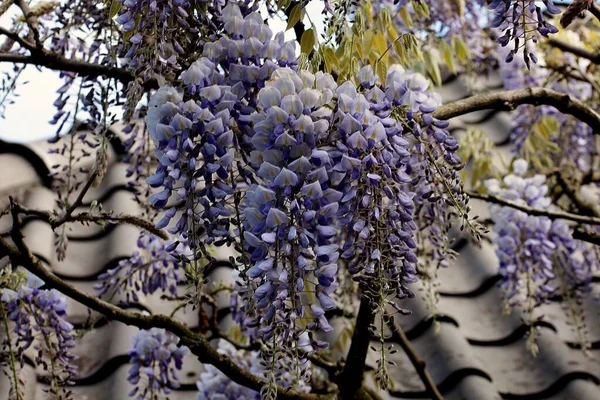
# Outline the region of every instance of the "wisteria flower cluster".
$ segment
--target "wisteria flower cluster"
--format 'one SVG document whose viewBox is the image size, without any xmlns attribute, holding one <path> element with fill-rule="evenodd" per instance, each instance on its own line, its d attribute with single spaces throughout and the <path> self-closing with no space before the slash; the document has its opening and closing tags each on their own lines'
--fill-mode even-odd
<svg viewBox="0 0 600 400">
<path fill-rule="evenodd" d="M 538 305 L 557 295 L 579 298 L 590 290 L 591 277 L 592 271 L 598 267 L 598 262 L 589 263 L 584 254 L 589 250 L 590 244 L 574 240 L 568 224 L 563 220 L 553 220 L 543 216 L 533 216 L 514 208 L 492 205 L 490 209 L 494 225 L 496 250 L 500 263 L 499 272 L 502 277 L 502 287 L 506 290 L 507 300 L 510 306 L 522 305 L 529 313 Z M 486 187 L 489 193 L 518 204 L 540 210 L 549 210 L 553 209 L 546 184 L 546 177 L 540 174 L 528 176 L 528 163 L 522 159 L 518 159 L 513 162 L 512 173 L 504 177 L 503 182 L 493 179 L 486 181 Z"/>
<path fill-rule="evenodd" d="M 512 129 L 510 139 L 514 147 L 515 154 L 522 157 L 527 142 L 536 133 L 531 131 L 535 125 L 547 118 L 557 121 L 559 129 L 550 136 L 551 143 L 559 145 L 558 150 L 566 157 L 561 157 L 564 161 L 569 160 L 583 173 L 588 173 L 591 167 L 591 157 L 594 150 L 594 137 L 592 129 L 585 123 L 559 112 L 556 108 L 550 105 L 543 105 L 538 107 L 531 105 L 521 105 L 515 110 L 511 125 Z M 518 59 L 509 64 L 501 64 L 500 73 L 505 88 L 509 90 L 544 86 L 563 93 L 570 93 L 581 101 L 589 101 L 592 97 L 592 87 L 590 83 L 572 79 L 564 80 L 552 80 L 548 69 L 542 68 L 546 63 L 545 59 L 540 60 L 540 67 L 528 71 L 523 60 Z M 577 61 L 567 54 L 566 60 L 585 69 L 585 62 Z M 576 40 L 572 36 L 569 40 Z"/>
<path fill-rule="evenodd" d="M 384 85 L 369 66 L 363 67 L 354 80 L 339 84 L 328 74 L 297 70 L 292 42 L 283 43 L 281 35 L 271 40 L 271 31 L 254 12 L 244 17 L 237 7 L 229 5 L 223 9 L 225 35 L 217 42 L 205 45 L 203 55 L 181 74 L 180 84 L 186 91 L 165 85 L 152 97 L 146 120 L 150 134 L 157 147 L 158 169 L 147 181 L 159 190 L 149 198 L 154 207 L 167 209 L 159 227 L 167 226 L 176 214 L 176 208 L 167 206 L 171 195 L 184 202 L 183 211 L 169 232 L 179 234 L 188 245 L 206 255 L 206 245 L 234 244 L 240 252 L 240 286 L 242 325 L 251 328 L 263 341 L 293 348 L 306 332 L 332 331 L 324 312 L 336 307 L 337 276 L 347 270 L 362 287 L 364 295 L 371 299 L 374 310 L 393 303 L 388 299 L 413 297 L 407 285 L 416 281 L 415 205 L 439 203 L 438 212 L 450 215 L 450 209 L 459 208 L 463 218 L 466 201 L 456 172 L 463 166 L 456 154 L 458 143 L 446 130 L 447 122 L 435 120 L 430 114 L 440 105 L 439 97 L 428 91 L 428 81 L 421 75 L 391 67 Z M 414 186 L 426 187 L 415 202 Z M 314 349 L 325 345 L 312 337 Z M 304 355 L 294 362 L 305 363 Z M 204 233 L 198 236 L 200 223 Z"/>
<path fill-rule="evenodd" d="M 22 363 L 26 351 L 31 348 L 35 351 L 35 363 L 44 367 L 51 375 L 49 393 L 59 399 L 71 398 L 71 394 L 66 386 L 72 383 L 71 379 L 77 375 L 77 366 L 73 363 L 77 358 L 72 351 L 75 346 L 73 335 L 73 325 L 66 321 L 66 301 L 64 295 L 54 289 L 42 289 L 44 282 L 32 274 L 28 274 L 24 281 L 20 281 L 15 291 L 7 287 L 2 289 L 0 299 L 4 322 L 10 321 L 12 332 L 5 336 L 6 341 L 10 336 L 13 343 L 6 343 L 16 360 Z M 18 382 L 13 382 L 15 392 L 19 393 Z M 10 329 L 8 324 L 5 329 Z"/>
<path fill-rule="evenodd" d="M 535 44 L 538 40 L 538 34 L 545 37 L 551 34 L 558 32 L 558 29 L 547 21 L 543 11 L 537 1 L 533 0 L 518 1 L 512 0 L 493 0 L 489 5 L 490 9 L 494 10 L 495 16 L 489 25 L 493 28 L 497 28 L 505 33 L 496 40 L 503 47 L 513 42 L 514 46 L 509 52 L 505 59 L 506 62 L 511 62 L 516 54 L 521 53 L 526 66 L 530 68 L 531 62 L 536 63 L 538 58 L 528 46 L 530 40 Z M 552 0 L 543 0 L 542 2 L 548 14 L 560 14 L 561 10 L 556 6 Z"/>
<path fill-rule="evenodd" d="M 197 400 L 228 400 L 232 399 L 245 400 L 261 400 L 261 394 L 234 382 L 220 371 L 211 365 L 207 365 L 204 372 L 201 373 L 199 381 L 197 382 L 198 392 Z M 257 352 L 249 352 L 238 350 L 231 344 L 221 339 L 217 346 L 220 353 L 228 355 L 234 362 L 244 367 L 246 371 L 255 376 L 263 378 L 267 375 L 271 373 L 270 368 L 263 364 L 262 360 Z M 282 366 L 288 363 L 291 364 L 290 360 L 282 359 L 276 370 L 284 372 L 278 374 L 277 379 L 278 384 L 284 388 L 293 388 L 295 391 L 309 393 L 311 389 L 309 383 L 301 379 L 299 381 L 292 373 L 283 371 Z M 305 369 L 310 367 L 309 362 L 301 367 Z"/>
<path fill-rule="evenodd" d="M 183 364 L 183 358 L 188 353 L 188 348 L 177 346 L 178 338 L 173 334 L 163 329 L 153 328 L 149 330 L 141 330 L 133 339 L 133 346 L 128 354 L 132 365 L 128 374 L 128 381 L 136 387 L 128 394 L 139 400 L 150 398 L 154 398 L 160 394 L 168 394 L 179 387 L 179 373 Z"/>
<path fill-rule="evenodd" d="M 139 302 L 139 292 L 148 295 L 160 291 L 171 296 L 177 296 L 177 284 L 183 280 L 187 261 L 190 254 L 188 250 L 182 242 L 174 240 L 166 241 L 152 234 L 142 233 L 137 242 L 138 249 L 129 258 L 121 260 L 115 268 L 106 271 L 98 276 L 99 282 L 94 286 L 99 295 L 119 293 L 125 293 L 127 302 Z"/>
<path fill-rule="evenodd" d="M 450 238 L 459 225 L 475 243 L 486 230 L 472 217 L 460 173 L 470 174 L 458 155 L 459 145 L 446 119 L 501 103 L 503 108 L 518 106 L 510 134 L 516 157 L 505 177 L 474 157 L 476 144 L 465 141 L 474 164 L 474 190 L 487 189 L 488 195 L 473 194 L 492 203 L 493 237 L 507 309 L 519 308 L 533 340 L 537 307 L 558 297 L 565 301 L 585 349 L 581 301 L 591 290 L 592 272 L 600 267 L 597 232 L 556 217 L 559 209 L 571 221 L 583 221 L 569 213 L 599 215 L 594 204 L 585 204 L 562 183 L 543 175 L 549 163 L 574 170 L 572 180 L 598 185 L 595 129 L 598 124 L 595 57 L 587 47 L 590 35 L 568 36 L 552 25 L 551 16 L 560 12 L 552 0 L 386 1 L 324 0 L 325 33 L 317 33 L 314 15 L 307 15 L 308 1 L 210 0 L 78 0 L 66 2 L 7 1 L 0 4 L 0 18 L 10 9 L 21 14 L 8 29 L 0 29 L 2 59 L 59 70 L 63 81 L 54 104 L 59 145 L 49 152 L 65 161 L 52 166 L 51 186 L 58 194 L 57 211 L 31 210 L 10 199 L 14 228 L 0 235 L 0 255 L 24 266 L 99 314 L 143 329 L 133 338 L 128 377 L 133 399 L 164 398 L 180 387 L 182 366 L 190 348 L 205 366 L 198 382 L 198 399 L 275 399 L 283 393 L 298 397 L 323 390 L 340 398 L 360 398 L 367 352 L 380 351 L 374 376 L 379 389 L 389 388 L 392 347 L 386 344 L 392 314 L 407 314 L 414 289 L 423 287 L 435 315 L 437 269 L 450 266 L 455 255 Z M 33 275 L 1 267 L 0 272 L 0 312 L 3 343 L 0 362 L 12 369 L 11 382 L 19 400 L 23 383 L 16 370 L 29 357 L 48 371 L 51 397 L 72 398 L 67 388 L 77 374 L 74 326 L 67 321 L 65 297 Z M 94 298 L 65 283 L 51 268 L 43 271 L 19 231 L 20 217 L 45 221 L 56 232 L 54 262 L 63 262 L 73 224 L 129 224 L 142 229 L 135 252 L 100 274 Z M 505 89 L 544 87 L 561 93 L 537 90 L 475 96 L 447 106 L 429 84 L 441 84 L 446 73 L 440 62 L 452 73 L 475 75 L 499 66 Z M 114 154 L 126 168 L 127 187 L 143 210 L 141 215 L 115 215 L 93 202 L 86 212 L 88 192 L 102 182 Z M 146 316 L 125 309 L 135 303 L 141 308 L 150 296 L 177 303 L 171 315 Z M 593 0 L 575 0 L 560 22 L 566 28 L 582 11 L 600 18 Z M 0 111 L 11 95 L 23 68 L 18 67 L 0 84 Z M 233 285 L 211 282 L 213 270 L 231 266 Z M 264 19 L 286 15 L 287 31 L 275 33 Z M 331 343 L 338 316 L 353 327 Z M 198 327 L 187 326 L 173 316 L 197 312 Z M 113 133 L 116 111 L 123 112 L 124 128 Z M 346 358 L 323 350 L 345 347 L 352 338 Z M 237 326 L 226 332 L 219 325 L 230 318 Z M 229 309 L 220 309 L 222 297 L 230 296 Z M 217 260 L 216 251 L 226 249 L 230 257 Z M 557 39 L 538 46 L 539 41 L 552 35 Z M 292 27 L 297 40 L 285 40 Z M 216 338 L 219 356 L 209 347 Z M 328 376 L 324 386 L 314 376 Z M 126 300 L 113 306 L 117 294 Z M 559 48 L 563 58 L 551 57 Z M 82 121 L 87 131 L 76 131 Z"/>
</svg>

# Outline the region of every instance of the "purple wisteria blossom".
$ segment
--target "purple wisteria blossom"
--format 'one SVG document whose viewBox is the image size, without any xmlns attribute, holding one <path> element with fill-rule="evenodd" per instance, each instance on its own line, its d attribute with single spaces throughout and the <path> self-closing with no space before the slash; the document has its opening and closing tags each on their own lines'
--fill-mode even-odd
<svg viewBox="0 0 600 400">
<path fill-rule="evenodd" d="M 497 28 L 504 33 L 496 41 L 503 47 L 513 42 L 514 46 L 509 52 L 505 59 L 506 62 L 511 62 L 517 54 L 521 54 L 524 62 L 528 69 L 531 67 L 531 62 L 537 63 L 537 57 L 529 46 L 530 39 L 535 44 L 538 40 L 538 35 L 546 37 L 550 34 L 557 33 L 558 29 L 547 21 L 543 11 L 538 3 L 543 3 L 546 12 L 550 14 L 558 14 L 562 11 L 554 4 L 552 0 L 544 0 L 540 2 L 533 0 L 518 1 L 514 0 L 494 0 L 489 3 L 489 8 L 494 11 L 495 16 L 490 23 L 491 28 Z"/>
<path fill-rule="evenodd" d="M 573 240 L 571 230 L 564 220 L 554 220 L 541 216 L 532 216 L 522 211 L 493 204 L 490 208 L 496 234 L 494 241 L 498 247 L 496 253 L 500 261 L 500 274 L 502 278 L 502 286 L 506 291 L 508 304 L 512 306 L 524 305 L 530 313 L 532 308 L 558 294 L 578 297 L 590 290 L 591 276 L 592 269 L 597 266 L 597 262 L 590 264 L 585 261 L 584 254 L 591 245 Z M 518 159 L 512 165 L 512 174 L 505 176 L 502 182 L 494 179 L 486 181 L 486 186 L 489 193 L 514 202 L 540 210 L 552 209 L 545 175 L 527 176 L 528 166 L 526 160 Z"/>
<path fill-rule="evenodd" d="M 0 299 L 7 320 L 11 322 L 14 342 L 7 345 L 16 347 L 16 354 L 20 359 L 29 348 L 33 348 L 35 352 L 35 362 L 51 373 L 49 393 L 57 398 L 65 399 L 72 397 L 67 385 L 72 384 L 72 378 L 77 375 L 77 367 L 73 362 L 78 358 L 71 352 L 75 345 L 73 334 L 73 325 L 66 321 L 66 299 L 61 293 L 54 289 L 41 289 L 45 282 L 28 272 L 26 278 L 20 282 L 15 290 L 7 288 L 2 289 Z"/>
<path fill-rule="evenodd" d="M 189 350 L 185 347 L 177 346 L 178 339 L 175 335 L 163 329 L 154 328 L 147 331 L 142 329 L 133 339 L 133 347 L 128 353 L 132 365 L 128 374 L 128 381 L 136 387 L 128 394 L 139 400 L 149 398 L 153 399 L 160 394 L 168 394 L 179 387 L 179 378 L 178 371 L 182 369 L 183 358 Z"/>
<path fill-rule="evenodd" d="M 117 266 L 99 275 L 100 282 L 94 286 L 100 296 L 109 293 L 125 293 L 127 302 L 139 302 L 138 292 L 148 295 L 160 291 L 171 296 L 177 296 L 177 284 L 183 280 L 185 270 L 190 256 L 190 252 L 183 242 L 175 240 L 166 241 L 154 235 L 142 233 L 137 242 L 138 249 L 129 258 L 121 260 Z"/>
<path fill-rule="evenodd" d="M 196 400 L 262 400 L 261 393 L 252 390 L 235 383 L 216 368 L 211 365 L 207 365 L 201 375 L 197 385 L 199 392 Z M 234 362 L 241 366 L 252 375 L 262 378 L 271 372 L 261 362 L 260 357 L 257 352 L 248 352 L 234 349 L 236 348 L 226 341 L 220 340 L 218 344 L 218 351 L 229 356 Z M 310 392 L 311 389 L 308 381 L 298 380 L 294 375 L 294 371 L 284 371 L 283 368 L 286 364 L 291 364 L 290 360 L 283 359 L 278 362 L 277 370 L 281 371 L 277 377 L 277 383 L 284 388 L 292 388 L 299 392 Z M 310 364 L 306 363 L 301 368 L 306 369 L 310 368 Z"/>
</svg>

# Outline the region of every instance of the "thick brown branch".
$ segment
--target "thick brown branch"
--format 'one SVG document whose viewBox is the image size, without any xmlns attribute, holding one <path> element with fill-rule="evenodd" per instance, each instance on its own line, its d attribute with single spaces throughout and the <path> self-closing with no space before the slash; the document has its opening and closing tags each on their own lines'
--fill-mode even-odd
<svg viewBox="0 0 600 400">
<path fill-rule="evenodd" d="M 559 219 L 567 220 L 583 224 L 596 225 L 600 225 L 600 218 L 580 215 L 561 211 L 542 210 L 523 205 L 491 195 L 475 193 L 476 192 L 468 192 L 469 197 L 512 208 L 525 212 L 530 215 L 535 216 L 543 216 L 552 220 Z"/>
<path fill-rule="evenodd" d="M 419 356 L 411 345 L 409 340 L 393 316 L 386 313 L 385 318 L 388 326 L 392 333 L 392 337 L 402 348 L 410 360 L 423 383 L 430 398 L 436 400 L 443 400 L 443 398 L 431 376 L 426 368 L 426 364 Z"/>
<path fill-rule="evenodd" d="M 201 362 L 213 365 L 235 382 L 259 392 L 266 382 L 241 368 L 227 356 L 218 352 L 209 343 L 204 337 L 195 333 L 182 323 L 163 315 L 143 315 L 139 313 L 126 311 L 95 296 L 81 291 L 72 285 L 59 278 L 46 268 L 41 263 L 31 252 L 24 243 L 20 234 L 18 219 L 18 215 L 14 212 L 13 217 L 15 224 L 13 231 L 13 245 L 0 238 L 0 253 L 6 253 L 15 265 L 20 265 L 43 280 L 48 287 L 53 288 L 112 320 L 143 329 L 162 328 L 172 332 L 180 338 L 180 344 L 187 346 L 190 350 Z M 295 392 L 279 387 L 278 392 L 278 399 L 301 400 L 334 400 L 336 395 L 320 395 Z"/>
<path fill-rule="evenodd" d="M 547 40 L 548 44 L 558 49 L 572 54 L 579 57 L 587 59 L 591 61 L 596 64 L 600 63 L 600 53 L 596 51 L 590 50 L 584 47 L 573 44 L 559 39 L 552 38 Z"/>
<path fill-rule="evenodd" d="M 583 228 L 585 227 L 578 227 L 574 230 L 573 234 L 573 238 L 579 240 L 594 244 L 595 245 L 600 246 L 600 234 L 594 232 L 588 231 L 590 230 Z"/>
<path fill-rule="evenodd" d="M 49 52 L 35 53 L 31 55 L 24 55 L 9 53 L 0 53 L 0 62 L 16 63 L 40 66 L 54 70 L 61 71 L 74 72 L 81 76 L 90 77 L 96 77 L 105 76 L 109 78 L 113 78 L 123 83 L 126 83 L 133 80 L 134 76 L 127 70 L 120 68 L 111 67 L 69 59 Z M 158 83 L 152 80 L 145 83 L 145 89 L 153 89 L 158 87 Z"/>
<path fill-rule="evenodd" d="M 446 104 L 441 106 L 433 113 L 433 117 L 440 119 L 449 119 L 477 111 L 488 109 L 492 109 L 504 111 L 508 111 L 516 109 L 519 105 L 526 104 L 537 105 L 548 105 L 553 106 L 563 113 L 571 115 L 584 122 L 593 128 L 595 134 L 600 134 L 600 115 L 582 102 L 567 94 L 544 88 L 527 88 L 484 94 L 480 94 Z"/>
<path fill-rule="evenodd" d="M 600 21 L 600 7 L 594 3 L 593 2 L 588 11 L 598 20 Z"/>
<path fill-rule="evenodd" d="M 351 399 L 357 398 L 363 383 L 365 362 L 367 356 L 371 338 L 370 329 L 374 319 L 374 315 L 371 302 L 364 294 L 362 297 L 349 351 L 345 363 L 344 369 L 336 381 L 344 397 Z"/>
</svg>

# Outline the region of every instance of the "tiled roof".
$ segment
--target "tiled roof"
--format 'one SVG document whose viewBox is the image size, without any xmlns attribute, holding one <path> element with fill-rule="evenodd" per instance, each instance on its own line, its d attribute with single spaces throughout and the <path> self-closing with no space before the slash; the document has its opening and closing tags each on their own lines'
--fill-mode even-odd
<svg viewBox="0 0 600 400">
<path fill-rule="evenodd" d="M 439 271 L 439 305 L 435 323 L 416 284 L 417 299 L 403 302 L 402 307 L 412 310 L 412 314 L 398 320 L 417 352 L 424 360 L 431 375 L 445 398 L 459 400 L 516 399 L 591 400 L 600 398 L 600 311 L 596 300 L 600 294 L 600 286 L 595 282 L 594 293 L 584 304 L 589 339 L 593 346 L 587 358 L 578 347 L 577 338 L 560 303 L 555 301 L 539 308 L 538 313 L 545 316 L 537 324 L 540 353 L 535 358 L 525 348 L 527 329 L 517 311 L 507 316 L 502 314 L 502 291 L 498 286 L 497 261 L 492 246 L 485 242 L 479 247 L 457 236 L 456 245 L 459 256 L 454 266 Z M 69 246 L 65 260 L 59 262 L 54 250 L 54 235 L 49 224 L 32 218 L 24 226 L 25 240 L 35 254 L 59 276 L 90 293 L 98 275 L 135 251 L 138 230 L 130 226 L 105 227 L 73 225 L 69 237 Z M 75 399 L 104 400 L 125 400 L 131 388 L 126 379 L 130 338 L 137 330 L 119 323 L 102 321 L 91 331 L 78 340 L 77 352 L 80 374 L 73 389 Z M 55 193 L 49 189 L 48 171 L 56 161 L 47 151 L 49 144 L 37 143 L 23 145 L 0 143 L 0 207 L 5 207 L 8 195 L 17 196 L 25 206 L 49 210 L 55 206 Z M 101 187 L 91 189 L 84 199 L 84 209 L 96 199 L 106 210 L 135 215 L 142 211 L 126 187 L 126 165 L 121 162 L 116 145 L 110 153 L 108 172 Z M 396 364 L 390 371 L 395 384 L 393 389 L 381 396 L 386 399 L 427 399 L 424 386 L 405 354 L 399 351 L 394 357 Z M 500 146 L 506 144 L 511 117 L 508 113 L 490 110 L 473 113 L 452 122 L 452 132 L 458 136 L 469 126 L 480 126 Z M 170 397 L 174 399 L 195 399 L 195 382 L 203 368 L 194 357 L 188 356 L 181 374 L 182 386 Z M 44 399 L 45 372 L 29 363 L 23 372 L 26 384 L 26 400 Z M 141 296 L 135 308 L 149 312 L 170 314 L 171 304 L 157 296 Z M 469 94 L 463 76 L 448 81 L 440 90 L 445 101 L 456 100 Z M 68 311 L 71 322 L 81 327 L 91 316 L 84 306 L 69 300 Z M 193 327 L 199 325 L 198 314 L 187 308 L 177 312 L 175 316 Z M 225 263 L 210 274 L 212 281 L 231 280 L 231 271 Z M 489 90 L 500 90 L 500 81 L 494 77 L 474 85 Z M 0 400 L 8 397 L 9 381 L 0 373 Z M 474 211 L 485 218 L 487 210 L 483 203 L 473 202 Z M 5 232 L 10 226 L 10 218 L 5 216 L 0 219 L 0 232 Z M 217 300 L 225 311 L 229 302 L 223 297 Z M 370 353 L 367 364 L 375 366 L 376 356 Z M 227 310 L 221 314 L 223 325 L 228 321 Z M 227 261 L 228 254 L 220 257 Z"/>
</svg>

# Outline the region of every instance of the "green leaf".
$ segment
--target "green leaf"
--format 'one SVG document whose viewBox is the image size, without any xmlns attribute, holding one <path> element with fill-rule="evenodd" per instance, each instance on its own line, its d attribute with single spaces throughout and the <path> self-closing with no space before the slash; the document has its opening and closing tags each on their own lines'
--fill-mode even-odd
<svg viewBox="0 0 600 400">
<path fill-rule="evenodd" d="M 301 20 L 303 12 L 303 9 L 300 3 L 297 3 L 292 9 L 289 16 L 288 23 L 286 29 L 286 31 L 292 28 Z"/>
<path fill-rule="evenodd" d="M 437 58 L 430 49 L 429 51 L 425 52 L 424 56 L 424 60 L 426 68 L 433 82 L 437 86 L 441 86 L 442 83 L 441 74 Z"/>
<path fill-rule="evenodd" d="M 337 68 L 338 66 L 338 60 L 336 55 L 333 49 L 329 47 L 326 47 L 322 52 L 326 68 L 328 72 L 332 71 L 334 67 Z"/>
<path fill-rule="evenodd" d="M 386 82 L 388 67 L 386 63 L 379 61 L 381 62 L 377 62 L 375 68 L 376 72 L 378 75 L 381 82 Z"/>
<path fill-rule="evenodd" d="M 315 32 L 313 29 L 307 29 L 303 34 L 300 42 L 301 46 L 301 52 L 307 54 L 307 55 L 311 53 L 314 47 L 317 42 L 317 40 Z"/>
<path fill-rule="evenodd" d="M 109 18 L 111 19 L 115 17 L 117 15 L 121 8 L 122 3 L 121 2 L 116 0 L 112 0 L 112 1 L 109 14 Z"/>
<path fill-rule="evenodd" d="M 413 26 L 413 22 L 410 14 L 406 6 L 401 7 L 401 8 L 399 13 L 400 17 L 406 26 L 409 28 Z"/>
<path fill-rule="evenodd" d="M 464 41 L 459 37 L 456 36 L 452 38 L 452 43 L 456 57 L 463 63 L 465 63 L 469 60 L 470 51 L 468 47 Z"/>
<path fill-rule="evenodd" d="M 387 53 L 388 46 L 386 38 L 383 33 L 379 32 L 374 36 L 372 44 L 372 50 L 376 51 L 379 55 L 379 57 L 383 55 L 382 60 L 383 61 L 387 61 L 387 56 L 386 51 Z"/>
<path fill-rule="evenodd" d="M 439 41 L 440 43 L 440 50 L 442 57 L 442 58 L 446 65 L 453 74 L 457 73 L 456 72 L 456 68 L 454 60 L 454 55 L 452 49 L 444 39 L 443 39 Z"/>
<path fill-rule="evenodd" d="M 413 1 L 412 4 L 417 14 L 425 18 L 429 18 L 430 15 L 429 10 L 427 3 L 428 2 L 422 1 Z"/>
</svg>

